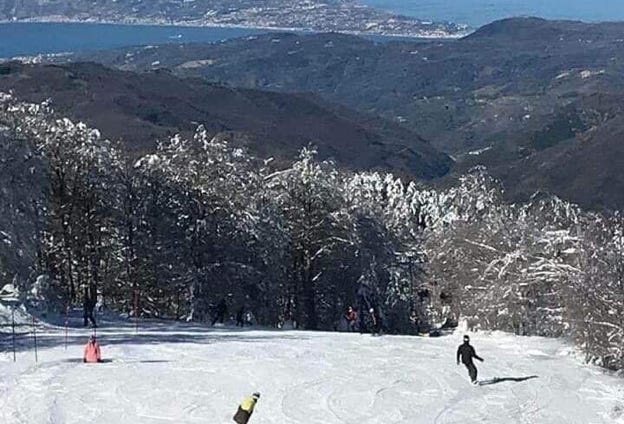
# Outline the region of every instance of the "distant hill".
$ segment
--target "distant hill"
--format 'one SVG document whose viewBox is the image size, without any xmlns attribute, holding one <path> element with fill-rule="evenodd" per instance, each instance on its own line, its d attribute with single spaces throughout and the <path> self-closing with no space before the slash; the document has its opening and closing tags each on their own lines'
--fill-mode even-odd
<svg viewBox="0 0 624 424">
<path fill-rule="evenodd" d="M 140 74 L 110 69 L 91 63 L 80 63 L 67 65 L 27 65 L 11 62 L 0 65 L 0 91 L 12 91 L 22 100 L 37 102 L 50 98 L 53 106 L 60 114 L 82 120 L 102 130 L 106 137 L 122 139 L 129 153 L 138 154 L 154 149 L 156 141 L 167 138 L 178 132 L 190 133 L 201 123 L 211 132 L 240 145 L 244 145 L 262 157 L 272 156 L 285 160 L 294 159 L 301 148 L 310 144 L 317 146 L 321 158 L 332 158 L 343 166 L 359 169 L 386 169 L 421 178 L 439 177 L 449 172 L 452 161 L 448 156 L 438 151 L 415 133 L 394 123 L 333 105 L 312 95 L 296 95 L 226 87 L 208 83 L 200 79 L 181 79 L 164 70 Z"/>
<path fill-rule="evenodd" d="M 584 40 L 601 41 L 620 37 L 623 25 L 621 22 L 609 22 L 592 24 L 578 21 L 558 21 L 532 17 L 526 18 L 511 18 L 495 21 L 480 28 L 463 39 L 466 40 L 476 40 L 489 39 L 497 42 L 501 41 L 519 43 L 530 41 L 539 43 L 566 42 Z"/>
<path fill-rule="evenodd" d="M 566 21 L 550 21 L 533 18 L 517 18 L 495 22 L 460 40 L 376 42 L 347 35 L 331 34 L 306 35 L 272 34 L 215 44 L 193 44 L 152 48 L 135 48 L 65 57 L 56 60 L 95 60 L 127 70 L 143 71 L 166 67 L 179 76 L 199 76 L 209 81 L 236 86 L 284 92 L 313 92 L 326 99 L 366 113 L 380 115 L 420 134 L 438 148 L 454 156 L 459 162 L 458 170 L 476 164 L 484 164 L 503 180 L 512 199 L 519 199 L 536 190 L 550 191 L 590 207 L 624 208 L 624 202 L 617 193 L 622 192 L 620 164 L 624 163 L 616 142 L 621 123 L 618 117 L 624 104 L 624 23 L 591 24 Z M 591 157 L 611 156 L 611 161 L 601 164 L 599 172 L 586 160 L 591 150 Z M 566 178 L 554 178 L 554 173 L 576 179 L 569 190 Z M 582 152 L 583 161 L 564 160 Z"/>
<path fill-rule="evenodd" d="M 491 169 L 504 180 L 518 198 L 526 198 L 540 188 L 553 192 L 566 199 L 575 199 L 589 206 L 620 210 L 624 208 L 624 116 L 620 115 L 600 126 L 584 134 L 582 139 L 566 143 L 538 152 L 527 158 L 513 162 L 509 165 L 499 165 Z"/>
</svg>

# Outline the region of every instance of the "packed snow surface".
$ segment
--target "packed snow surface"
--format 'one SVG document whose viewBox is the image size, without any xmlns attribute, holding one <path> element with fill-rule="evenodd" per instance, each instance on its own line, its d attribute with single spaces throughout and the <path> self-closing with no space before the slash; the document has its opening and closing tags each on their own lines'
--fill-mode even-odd
<svg viewBox="0 0 624 424">
<path fill-rule="evenodd" d="M 112 423 L 229 423 L 240 401 L 256 390 L 262 395 L 249 423 L 324 423 L 384 423 L 464 423 L 579 423 L 624 423 L 624 381 L 595 367 L 582 365 L 572 354 L 569 346 L 559 340 L 519 337 L 503 334 L 473 334 L 472 343 L 486 362 L 478 364 L 480 381 L 500 377 L 496 384 L 474 386 L 469 383 L 466 368 L 455 364 L 455 353 L 462 334 L 436 338 L 428 338 L 293 331 L 240 330 L 224 328 L 215 329 L 167 323 L 143 323 L 136 334 L 132 325 L 116 324 L 105 325 L 99 332 L 103 355 L 110 362 L 84 365 L 80 360 L 88 331 L 70 328 L 67 349 L 63 329 L 40 329 L 38 363 L 31 348 L 32 337 L 25 334 L 19 337 L 20 345 L 15 364 L 5 335 L 0 341 L 0 422 L 33 424 Z M 519 382 L 504 379 L 534 376 L 539 377 Z"/>
</svg>

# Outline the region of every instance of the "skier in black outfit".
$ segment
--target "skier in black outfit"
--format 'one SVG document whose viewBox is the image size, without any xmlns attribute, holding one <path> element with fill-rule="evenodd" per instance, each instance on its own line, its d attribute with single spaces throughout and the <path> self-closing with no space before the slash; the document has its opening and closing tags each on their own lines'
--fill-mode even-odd
<svg viewBox="0 0 624 424">
<path fill-rule="evenodd" d="M 238 310 L 236 316 L 236 326 L 244 327 L 245 322 L 244 319 L 245 306 L 243 304 Z"/>
<path fill-rule="evenodd" d="M 88 326 L 88 322 L 91 321 L 93 328 L 97 327 L 96 322 L 94 315 L 94 311 L 96 303 L 96 301 L 93 297 L 89 297 L 86 293 L 85 298 L 83 305 L 83 309 L 84 327 Z"/>
<path fill-rule="evenodd" d="M 379 308 L 377 307 L 371 307 L 369 311 L 370 315 L 371 315 L 372 327 L 372 334 L 375 335 L 381 335 L 382 330 L 383 326 L 383 323 Z"/>
<path fill-rule="evenodd" d="M 468 369 L 471 380 L 471 382 L 476 384 L 477 380 L 477 369 L 474 364 L 472 360 L 474 358 L 482 362 L 485 361 L 476 354 L 475 348 L 469 344 L 470 340 L 468 334 L 463 337 L 464 343 L 460 345 L 457 351 L 457 364 L 459 365 L 461 356 L 461 361 Z"/>
<path fill-rule="evenodd" d="M 218 321 L 223 324 L 225 319 L 225 316 L 227 312 L 227 304 L 225 299 L 222 299 L 217 306 L 215 310 L 215 313 L 213 317 L 212 326 L 214 326 L 217 321 Z"/>
</svg>

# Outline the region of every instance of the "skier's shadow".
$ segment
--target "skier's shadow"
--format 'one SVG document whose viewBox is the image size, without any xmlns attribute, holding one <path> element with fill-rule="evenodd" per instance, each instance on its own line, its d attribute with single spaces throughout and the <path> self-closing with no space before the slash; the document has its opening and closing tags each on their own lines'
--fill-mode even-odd
<svg viewBox="0 0 624 424">
<path fill-rule="evenodd" d="M 68 358 L 70 359 L 65 359 L 60 362 L 71 363 L 83 363 L 84 361 L 83 359 L 79 358 Z M 99 362 L 102 363 L 110 363 L 114 361 L 111 359 L 103 359 Z"/>
<path fill-rule="evenodd" d="M 167 360 L 157 360 L 159 359 L 147 360 L 118 360 L 110 359 L 102 359 L 99 363 L 111 363 L 115 362 L 124 364 L 131 363 L 167 363 L 171 361 Z M 79 358 L 68 358 L 70 359 L 65 359 L 60 362 L 68 363 L 84 363 L 83 359 Z"/>
<path fill-rule="evenodd" d="M 538 376 L 536 375 L 530 375 L 532 376 L 520 377 L 496 377 L 491 379 L 479 381 L 478 385 L 489 385 L 498 384 L 504 382 L 512 381 L 513 382 L 521 382 L 526 381 L 532 379 L 538 378 Z"/>
</svg>

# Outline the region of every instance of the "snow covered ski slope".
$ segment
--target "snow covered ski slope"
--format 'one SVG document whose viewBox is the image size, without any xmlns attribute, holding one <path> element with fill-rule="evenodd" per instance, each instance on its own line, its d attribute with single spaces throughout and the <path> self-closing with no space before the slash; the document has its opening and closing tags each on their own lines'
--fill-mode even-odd
<svg viewBox="0 0 624 424">
<path fill-rule="evenodd" d="M 472 343 L 486 362 L 478 363 L 479 379 L 501 378 L 488 385 L 474 386 L 469 383 L 466 368 L 455 364 L 455 353 L 462 335 L 437 338 L 423 338 L 287 331 L 241 331 L 225 329 L 212 330 L 184 325 L 152 323 L 141 327 L 138 335 L 132 328 L 121 325 L 109 326 L 99 333 L 104 357 L 111 362 L 94 365 L 81 364 L 82 347 L 88 333 L 72 329 L 66 351 L 62 331 L 52 329 L 40 337 L 39 363 L 34 364 L 34 355 L 24 338 L 17 363 L 13 363 L 5 337 L 1 343 L 0 364 L 0 423 L 49 424 L 120 423 L 194 423 L 211 424 L 230 423 L 239 402 L 255 390 L 263 395 L 251 419 L 252 424 L 323 423 L 383 424 L 556 423 L 624 423 L 624 379 L 607 375 L 597 368 L 580 364 L 561 341 L 538 338 L 522 338 L 509 335 L 472 335 Z M 508 378 L 539 377 L 518 382 Z"/>
</svg>

